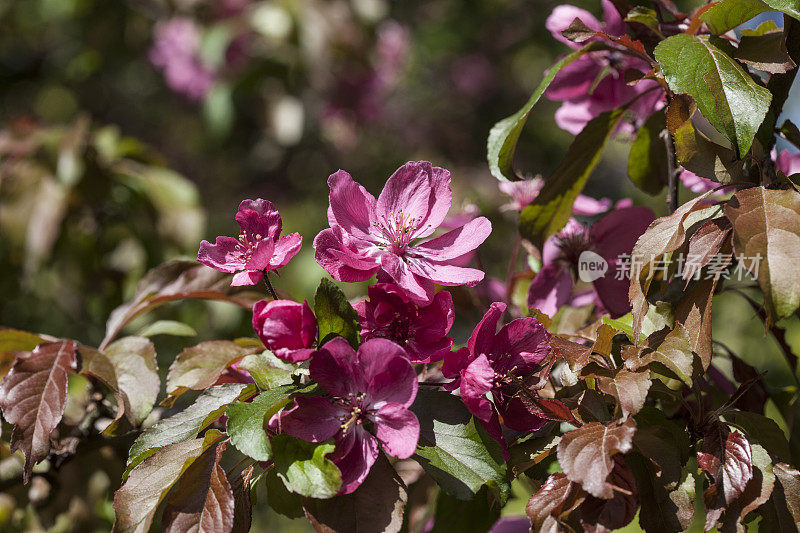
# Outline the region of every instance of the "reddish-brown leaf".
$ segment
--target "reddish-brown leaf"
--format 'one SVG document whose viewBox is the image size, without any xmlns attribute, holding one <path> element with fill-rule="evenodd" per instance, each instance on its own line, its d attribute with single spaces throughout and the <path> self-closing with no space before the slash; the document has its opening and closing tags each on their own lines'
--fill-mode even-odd
<svg viewBox="0 0 800 533">
<path fill-rule="evenodd" d="M 67 397 L 68 375 L 77 369 L 76 342 L 69 340 L 39 344 L 31 353 L 21 352 L 9 373 L 0 384 L 0 407 L 6 420 L 14 426 L 11 437 L 11 450 L 21 449 L 25 456 L 24 481 L 28 483 L 34 465 L 46 457 L 50 450 L 50 434 L 57 426 L 63 415 Z"/>
<path fill-rule="evenodd" d="M 638 239 L 631 254 L 632 258 L 630 271 L 631 281 L 629 296 L 632 305 L 634 337 L 637 344 L 643 321 L 649 307 L 646 297 L 653 275 L 651 268 L 653 261 L 672 251 L 676 250 L 684 241 L 686 236 L 686 229 L 683 224 L 689 214 L 704 207 L 703 201 L 713 192 L 710 191 L 684 204 L 670 215 L 656 219 Z"/>
<path fill-rule="evenodd" d="M 234 476 L 229 477 L 234 498 L 234 518 L 233 533 L 248 533 L 251 527 L 252 513 L 252 505 L 250 493 L 250 483 L 255 466 L 251 465 L 235 474 Z"/>
<path fill-rule="evenodd" d="M 637 424 L 632 417 L 620 424 L 613 422 L 607 425 L 597 422 L 590 422 L 564 435 L 559 443 L 557 450 L 558 461 L 569 480 L 580 484 L 588 493 L 599 498 L 608 499 L 613 496 L 613 485 L 606 480 L 614 465 L 613 456 L 617 453 L 625 453 L 630 451 Z"/>
<path fill-rule="evenodd" d="M 647 345 L 642 347 L 628 346 L 622 351 L 626 367 L 630 370 L 635 371 L 645 368 L 652 363 L 659 363 L 667 368 L 686 384 L 691 386 L 694 372 L 694 354 L 692 350 L 690 335 L 687 329 L 683 324 L 676 322 L 673 331 L 663 330 L 650 335 L 647 341 Z"/>
<path fill-rule="evenodd" d="M 705 432 L 701 449 L 697 453 L 698 464 L 712 479 L 718 493 L 724 496 L 725 503 L 729 504 L 741 495 L 748 483 L 753 477 L 753 462 L 751 447 L 745 436 L 736 430 L 730 431 L 725 423 L 716 422 Z"/>
<path fill-rule="evenodd" d="M 753 474 L 741 495 L 725 509 L 721 531 L 725 533 L 736 531 L 744 533 L 743 520 L 748 514 L 768 501 L 773 492 L 776 477 L 774 473 L 770 457 L 764 448 L 758 445 L 752 445 L 752 458 Z"/>
<path fill-rule="evenodd" d="M 574 509 L 587 497 L 579 485 L 573 483 L 562 473 L 554 473 L 549 476 L 537 492 L 532 495 L 526 506 L 526 513 L 530 519 L 533 531 L 545 533 L 554 533 L 560 530 L 560 518 Z"/>
<path fill-rule="evenodd" d="M 169 494 L 162 518 L 162 530 L 169 533 L 195 532 L 200 533 L 231 533 L 234 525 L 234 495 L 223 469 L 219 463 L 226 444 L 222 442 L 204 451 L 183 474 L 174 490 Z"/>
<path fill-rule="evenodd" d="M 174 260 L 158 266 L 148 272 L 138 284 L 133 300 L 119 307 L 112 312 L 106 324 L 106 335 L 99 348 L 101 352 L 120 332 L 125 325 L 138 316 L 167 302 L 182 299 L 206 299 L 227 301 L 248 309 L 261 297 L 247 288 L 230 287 L 231 276 L 192 261 Z"/>
<path fill-rule="evenodd" d="M 213 385 L 219 378 L 224 370 L 232 364 L 250 353 L 254 353 L 255 349 L 242 346 L 232 341 L 221 340 L 202 342 L 195 346 L 184 349 L 176 358 L 170 366 L 167 378 L 166 388 L 168 396 L 161 404 L 170 406 L 176 398 L 188 390 L 203 390 Z"/>
<path fill-rule="evenodd" d="M 157 509 L 162 500 L 193 462 L 225 435 L 212 429 L 207 431 L 204 437 L 175 443 L 160 448 L 132 469 L 124 485 L 114 493 L 114 506 L 116 517 L 113 529 L 114 533 L 146 533 L 149 529 Z"/>
<path fill-rule="evenodd" d="M 588 496 L 581 506 L 581 522 L 586 532 L 591 533 L 607 533 L 623 527 L 632 521 L 639 506 L 635 481 L 632 471 L 620 456 L 614 456 L 614 467 L 607 481 L 615 487 L 613 495 L 610 499 L 603 499 L 592 496 Z"/>
<path fill-rule="evenodd" d="M 687 282 L 699 274 L 700 270 L 708 264 L 716 254 L 720 253 L 724 244 L 732 232 L 732 227 L 729 220 L 723 216 L 705 222 L 693 233 L 689 240 L 687 255 L 692 260 L 685 263 L 682 274 L 683 279 Z"/>
<path fill-rule="evenodd" d="M 644 405 L 649 390 L 652 383 L 650 379 L 650 372 L 648 368 L 638 371 L 631 371 L 626 368 L 611 369 L 592 363 L 584 368 L 582 375 L 595 378 L 599 390 L 616 398 L 625 417 L 638 413 Z"/>
<path fill-rule="evenodd" d="M 544 398 L 533 395 L 530 396 L 520 393 L 519 397 L 522 403 L 529 412 L 541 418 L 562 422 L 570 422 L 575 424 L 579 424 L 568 407 L 564 403 L 559 400 L 551 398 Z"/>
<path fill-rule="evenodd" d="M 796 470 L 785 463 L 779 463 L 773 466 L 773 472 L 780 484 L 784 495 L 783 499 L 786 507 L 791 515 L 796 524 L 800 524 L 800 471 Z"/>
<path fill-rule="evenodd" d="M 800 285 L 796 266 L 800 263 L 800 193 L 793 190 L 770 190 L 763 187 L 754 187 L 737 192 L 725 206 L 725 214 L 734 226 L 734 250 L 742 265 L 755 276 L 763 293 L 769 325 L 782 318 L 790 316 L 800 305 Z M 755 261 L 754 257 L 760 257 L 761 261 Z"/>
</svg>

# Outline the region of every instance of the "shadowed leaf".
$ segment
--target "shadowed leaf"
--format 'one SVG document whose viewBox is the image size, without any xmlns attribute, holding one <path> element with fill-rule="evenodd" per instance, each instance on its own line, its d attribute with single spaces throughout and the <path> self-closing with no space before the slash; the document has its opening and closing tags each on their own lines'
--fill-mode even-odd
<svg viewBox="0 0 800 533">
<path fill-rule="evenodd" d="M 11 370 L 0 383 L 0 409 L 5 420 L 14 426 L 11 437 L 11 452 L 20 449 L 25 454 L 24 483 L 28 482 L 35 464 L 47 457 L 50 450 L 50 435 L 62 419 L 67 399 L 67 384 L 69 374 L 75 372 L 77 366 L 76 343 L 70 340 L 39 344 L 31 353 L 23 353 L 18 356 Z"/>
<path fill-rule="evenodd" d="M 254 466 L 250 465 L 232 476 L 228 475 L 234 499 L 234 522 L 232 531 L 235 533 L 248 533 L 250 529 L 252 517 L 252 504 L 250 490 L 250 484 L 252 477 Z"/>
<path fill-rule="evenodd" d="M 219 463 L 225 447 L 225 441 L 207 449 L 188 467 L 167 499 L 162 518 L 162 530 L 168 533 L 229 533 L 233 530 L 234 520 L 234 496 L 226 475 Z"/>
<path fill-rule="evenodd" d="M 612 396 L 617 399 L 624 417 L 637 413 L 643 408 L 651 382 L 649 369 L 633 372 L 623 367 L 613 370 L 601 366 L 596 363 L 592 363 L 583 369 L 582 375 L 596 378 L 597 388 L 603 392 Z"/>
<path fill-rule="evenodd" d="M 665 367 L 687 385 L 691 386 L 693 380 L 694 362 L 695 357 L 692 348 L 690 335 L 686 327 L 676 321 L 674 329 L 664 335 L 660 332 L 656 332 L 649 337 L 645 346 L 640 348 L 633 346 L 624 347 L 623 354 L 625 365 L 630 370 L 635 371 L 645 368 L 653 363 L 657 363 Z"/>
<path fill-rule="evenodd" d="M 667 171 L 667 155 L 664 140 L 660 135 L 666 126 L 663 110 L 652 115 L 638 131 L 630 149 L 627 166 L 629 178 L 638 188 L 650 195 L 656 195 L 663 189 L 668 180 Z"/>
<path fill-rule="evenodd" d="M 773 21 L 768 21 L 759 26 L 757 30 L 744 30 L 735 56 L 739 60 L 761 71 L 772 73 L 785 73 L 797 67 L 789 54 L 786 44 L 786 36 L 783 30 L 778 28 Z"/>
<path fill-rule="evenodd" d="M 381 454 L 373 465 L 368 476 L 355 492 L 325 500 L 304 498 L 303 503 L 306 514 L 316 531 L 323 533 L 334 533 L 348 531 L 363 533 L 395 533 L 401 530 L 403 519 L 403 513 L 408 498 L 405 485 L 397 473 L 385 457 Z"/>
<path fill-rule="evenodd" d="M 561 531 L 560 518 L 574 509 L 585 499 L 586 495 L 578 484 L 571 483 L 564 473 L 555 473 L 550 475 L 538 491 L 532 495 L 526 506 L 526 513 L 531 521 L 533 531 L 545 533 L 553 533 Z"/>
<path fill-rule="evenodd" d="M 358 348 L 358 337 L 360 329 L 358 319 L 358 314 L 350 304 L 342 291 L 332 282 L 324 277 L 317 288 L 314 298 L 314 313 L 318 322 L 318 326 L 320 345 L 335 336 L 343 336 L 354 348 Z"/>
<path fill-rule="evenodd" d="M 722 496 L 725 504 L 730 504 L 744 492 L 746 486 L 753 476 L 753 462 L 750 444 L 742 433 L 735 431 L 729 431 L 726 424 L 718 422 L 711 425 L 704 435 L 702 445 L 697 454 L 698 465 L 713 479 L 713 485 L 708 490 L 715 489 L 716 493 Z"/>
<path fill-rule="evenodd" d="M 581 522 L 586 532 L 591 533 L 602 533 L 614 531 L 623 527 L 632 521 L 639 507 L 638 497 L 636 485 L 631 469 L 627 466 L 620 456 L 614 456 L 614 467 L 607 481 L 616 488 L 610 498 L 604 499 L 589 495 L 580 507 Z"/>
</svg>

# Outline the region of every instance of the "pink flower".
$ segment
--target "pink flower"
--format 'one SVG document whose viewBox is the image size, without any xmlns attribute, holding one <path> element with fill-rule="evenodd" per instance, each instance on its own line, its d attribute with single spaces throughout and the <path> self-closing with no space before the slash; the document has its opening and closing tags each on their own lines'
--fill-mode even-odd
<svg viewBox="0 0 800 533">
<path fill-rule="evenodd" d="M 356 303 L 355 308 L 359 315 L 362 341 L 374 338 L 385 338 L 393 341 L 405 349 L 411 361 L 417 363 L 425 363 L 439 360 L 452 349 L 453 339 L 446 336 L 453 324 L 454 318 L 454 310 L 452 298 L 448 291 L 439 291 L 429 305 L 420 307 L 410 300 L 400 288 L 390 283 L 379 283 L 369 287 L 368 291 L 369 299 Z"/>
<path fill-rule="evenodd" d="M 544 185 L 544 180 L 540 178 L 527 179 L 527 180 L 500 182 L 498 186 L 501 191 L 512 198 L 512 202 L 508 203 L 500 208 L 504 211 L 521 211 L 532 202 L 538 195 Z M 608 211 L 612 205 L 612 200 L 605 198 L 599 200 L 579 194 L 573 206 L 573 213 L 577 215 L 582 215 L 593 216 Z"/>
<path fill-rule="evenodd" d="M 316 340 L 317 332 L 317 324 L 316 319 L 306 300 L 302 303 L 287 300 L 261 300 L 254 305 L 252 321 L 254 330 L 266 347 L 273 352 L 276 357 L 291 362 L 298 362 L 308 359 L 314 352 L 313 346 Z"/>
<path fill-rule="evenodd" d="M 772 149 L 772 157 L 778 170 L 782 172 L 787 176 L 790 176 L 799 172 L 800 172 L 800 153 L 786 149 L 778 153 L 776 149 Z"/>
<path fill-rule="evenodd" d="M 527 385 L 526 379 L 536 371 L 551 352 L 549 342 L 551 335 L 535 318 L 517 318 L 497 331 L 498 323 L 506 308 L 504 303 L 496 302 L 491 304 L 490 308 L 472 334 L 466 347 L 446 355 L 442 369 L 444 376 L 455 379 L 448 388 L 459 387 L 462 400 L 469 410 L 484 424 L 491 435 L 502 443 L 498 413 L 507 427 L 519 431 L 530 431 L 539 429 L 546 420 L 529 412 L 520 398 L 520 383 Z"/>
<path fill-rule="evenodd" d="M 195 101 L 203 99 L 210 89 L 214 80 L 214 73 L 204 66 L 200 57 L 200 45 L 201 39 L 199 30 L 193 21 L 187 18 L 175 18 L 159 23 L 155 29 L 154 44 L 149 53 L 150 61 L 157 67 L 163 69 L 165 80 L 168 86 L 177 93 L 182 94 L 188 98 Z"/>
<path fill-rule="evenodd" d="M 637 239 L 655 218 L 651 210 L 643 207 L 628 207 L 615 210 L 596 222 L 588 230 L 572 218 L 562 231 L 545 242 L 543 249 L 543 266 L 530 285 L 527 305 L 551 316 L 572 298 L 573 286 L 573 276 L 576 272 L 581 254 L 591 252 L 594 258 L 606 262 L 608 267 L 604 275 L 592 281 L 595 293 L 604 307 L 613 318 L 623 315 L 631 310 L 628 298 L 629 281 L 626 276 L 617 275 L 623 266 L 619 263 L 625 254 L 630 254 Z"/>
<path fill-rule="evenodd" d="M 479 217 L 458 228 L 428 241 L 414 242 L 430 236 L 443 221 L 451 205 L 450 176 L 448 171 L 425 162 L 409 162 L 397 170 L 389 179 L 377 200 L 342 169 L 328 178 L 330 190 L 328 216 L 330 227 L 318 234 L 314 241 L 315 259 L 337 281 L 352 282 L 364 281 L 378 273 L 400 286 L 415 303 L 424 304 L 432 301 L 435 283 L 448 286 L 464 285 L 475 286 L 485 275 L 479 270 L 457 266 L 459 258 L 475 250 L 491 233 L 491 223 L 484 217 Z"/>
<path fill-rule="evenodd" d="M 232 273 L 237 272 L 232 281 L 231 286 L 252 285 L 261 280 L 264 271 L 275 270 L 286 265 L 300 250 L 303 238 L 296 232 L 279 238 L 282 228 L 282 221 L 280 215 L 271 202 L 262 199 L 242 201 L 235 217 L 241 228 L 239 239 L 223 236 L 217 237 L 214 245 L 205 240 L 201 242 L 197 260 L 202 264 L 223 272 Z"/>
<path fill-rule="evenodd" d="M 616 51 L 597 51 L 583 56 L 569 64 L 557 74 L 545 93 L 549 99 L 564 102 L 554 116 L 559 127 L 573 134 L 578 134 L 590 120 L 602 113 L 619 107 L 642 95 L 627 108 L 636 118 L 636 123 L 641 124 L 662 105 L 663 92 L 658 88 L 658 83 L 652 80 L 643 80 L 630 87 L 624 77 L 625 70 L 632 69 L 647 73 L 652 68 L 647 61 Z M 625 23 L 610 0 L 602 0 L 603 12 L 603 23 L 599 22 L 591 13 L 570 5 L 557 6 L 544 24 L 556 39 L 576 49 L 582 46 L 566 39 L 561 33 L 577 18 L 593 30 L 605 32 L 613 36 L 625 35 Z"/>
<path fill-rule="evenodd" d="M 321 442 L 333 437 L 336 448 L 331 457 L 342 473 L 342 494 L 352 493 L 367 476 L 379 453 L 379 442 L 387 454 L 403 459 L 411 456 L 416 450 L 420 428 L 418 418 L 407 408 L 414 402 L 418 386 L 415 372 L 402 348 L 387 339 L 373 339 L 365 341 L 356 353 L 345 340 L 339 337 L 327 342 L 312 359 L 309 368 L 311 378 L 327 392 L 328 396 L 300 397 L 295 399 L 295 404 L 271 421 L 270 426 L 283 432 L 310 442 Z"/>
</svg>

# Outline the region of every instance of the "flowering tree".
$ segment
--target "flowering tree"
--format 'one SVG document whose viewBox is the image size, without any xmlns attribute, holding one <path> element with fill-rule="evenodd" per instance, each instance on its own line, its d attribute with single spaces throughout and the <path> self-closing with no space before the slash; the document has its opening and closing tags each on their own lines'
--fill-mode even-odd
<svg viewBox="0 0 800 533">
<path fill-rule="evenodd" d="M 144 275 L 132 300 L 110 314 L 100 346 L 10 329 L 0 329 L 0 411 L 13 430 L 3 436 L 26 460 L 19 475 L 26 484 L 33 474 L 59 468 L 91 441 L 123 442 L 128 458 L 114 499 L 115 531 L 148 531 L 158 517 L 167 531 L 248 531 L 254 500 L 292 518 L 305 516 L 318 531 L 612 531 L 635 521 L 645 532 L 759 528 L 792 532 L 800 521 L 800 450 L 797 360 L 783 329 L 800 307 L 800 199 L 796 155 L 775 149 L 776 136 L 800 148 L 800 130 L 791 123 L 777 124 L 800 58 L 800 6 L 790 0 L 719 0 L 684 14 L 669 0 L 655 0 L 652 8 L 602 0 L 603 20 L 570 5 L 556 8 L 545 26 L 572 50 L 551 67 L 525 107 L 490 130 L 488 166 L 519 213 L 519 241 L 529 255 L 528 268 L 518 272 L 516 244 L 504 285 L 486 278 L 477 250 L 493 231 L 489 219 L 473 214 L 448 219 L 452 201 L 450 172 L 424 161 L 406 163 L 390 176 L 377 199 L 342 169 L 329 177 L 328 226 L 313 238 L 314 258 L 338 283 L 369 282 L 366 294 L 352 304 L 338 284 L 324 277 L 313 296 L 296 302 L 283 293 L 275 275 L 301 250 L 302 237 L 285 231 L 278 210 L 267 200 L 243 200 L 235 216 L 242 233 L 200 243 L 197 261 L 168 261 Z M 210 340 L 184 349 L 174 358 L 166 377 L 166 396 L 156 408 L 161 387 L 151 335 L 183 332 L 185 324 L 159 322 L 134 335 L 123 335 L 133 320 L 166 303 L 188 299 L 222 300 L 251 311 L 254 335 L 232 340 Z M 723 291 L 744 297 L 781 348 L 797 386 L 778 393 L 712 332 L 712 300 Z M 546 180 L 523 180 L 513 161 L 522 129 L 542 95 L 561 103 L 555 121 L 575 137 L 559 168 Z M 648 208 L 581 194 L 606 145 L 614 138 L 631 141 L 628 170 L 632 183 L 654 197 L 666 189 L 666 216 L 658 217 Z M 463 346 L 453 325 L 464 306 L 480 318 Z M 785 14 L 783 28 L 768 20 L 750 30 L 731 31 L 773 9 Z M 85 386 L 81 417 L 66 416 L 75 383 Z M 527 497 L 526 517 L 499 517 L 510 500 Z M 154 50 L 154 60 L 177 85 L 183 70 Z M 681 204 L 678 194 L 681 181 L 695 196 Z M 472 296 L 468 305 L 454 301 L 457 289 Z M 523 299 L 514 297 L 525 280 L 530 282 Z"/>
</svg>

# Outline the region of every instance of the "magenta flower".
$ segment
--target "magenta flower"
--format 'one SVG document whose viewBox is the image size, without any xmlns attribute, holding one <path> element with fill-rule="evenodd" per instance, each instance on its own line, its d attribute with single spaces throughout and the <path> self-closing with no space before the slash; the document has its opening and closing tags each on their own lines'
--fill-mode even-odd
<svg viewBox="0 0 800 533">
<path fill-rule="evenodd" d="M 591 259 L 606 263 L 607 269 L 599 278 L 583 280 L 592 282 L 594 291 L 602 304 L 613 318 L 626 314 L 631 308 L 628 298 L 629 279 L 622 263 L 626 254 L 630 254 L 638 238 L 655 218 L 652 210 L 642 207 L 627 207 L 615 210 L 602 218 L 587 229 L 572 218 L 562 231 L 545 242 L 542 252 L 543 266 L 534 279 L 529 288 L 527 305 L 551 316 L 572 298 L 574 282 L 572 277 L 578 275 L 579 260 L 584 252 Z"/>
<path fill-rule="evenodd" d="M 525 407 L 520 397 L 520 383 L 527 384 L 526 380 L 540 367 L 551 351 L 549 343 L 551 335 L 535 318 L 519 318 L 497 330 L 498 323 L 506 308 L 504 303 L 496 302 L 491 304 L 490 308 L 472 334 L 466 347 L 446 355 L 442 371 L 445 377 L 454 378 L 449 388 L 459 387 L 462 400 L 469 410 L 482 422 L 493 437 L 502 442 L 498 413 L 507 427 L 519 431 L 531 431 L 539 429 L 546 420 L 532 413 Z M 491 400 L 487 397 L 491 392 Z"/>
<path fill-rule="evenodd" d="M 149 58 L 153 65 L 162 69 L 166 83 L 175 92 L 183 95 L 192 100 L 197 101 L 203 99 L 210 90 L 214 80 L 214 73 L 203 65 L 200 55 L 200 49 L 201 39 L 199 30 L 193 21 L 187 18 L 175 18 L 158 24 L 155 29 L 154 42 L 149 54 Z"/>
<path fill-rule="evenodd" d="M 266 347 L 273 352 L 276 357 L 291 362 L 298 362 L 308 359 L 314 352 L 313 346 L 316 340 L 317 332 L 317 324 L 316 319 L 306 300 L 302 303 L 287 300 L 261 300 L 254 305 L 252 322 L 254 330 Z"/>
<path fill-rule="evenodd" d="M 259 199 L 242 201 L 235 217 L 241 228 L 239 239 L 219 235 L 213 245 L 207 241 L 202 241 L 198 254 L 198 262 L 220 271 L 230 273 L 237 272 L 232 281 L 231 286 L 252 285 L 261 280 L 264 271 L 275 270 L 286 265 L 300 250 L 303 238 L 296 232 L 279 238 L 282 228 L 282 220 L 279 213 L 269 201 Z"/>
<path fill-rule="evenodd" d="M 564 102 L 554 116 L 559 127 L 573 134 L 578 134 L 590 120 L 600 114 L 620 107 L 639 96 L 627 109 L 636 118 L 636 124 L 641 124 L 662 105 L 663 93 L 654 80 L 643 80 L 631 86 L 625 82 L 625 70 L 634 69 L 645 73 L 651 70 L 650 64 L 644 60 L 616 51 L 598 51 L 585 55 L 569 64 L 557 74 L 545 93 L 549 99 Z M 544 24 L 556 39 L 576 49 L 582 46 L 566 39 L 561 33 L 577 18 L 594 31 L 603 31 L 612 36 L 621 36 L 625 34 L 625 23 L 610 0 L 602 0 L 603 12 L 603 23 L 599 22 L 591 13 L 571 5 L 557 6 Z"/>
<path fill-rule="evenodd" d="M 327 342 L 312 359 L 309 368 L 311 378 L 327 392 L 328 396 L 300 397 L 295 399 L 295 404 L 271 421 L 271 427 L 309 442 L 323 442 L 333 437 L 336 447 L 331 459 L 342 472 L 342 494 L 352 493 L 367 476 L 379 453 L 379 442 L 387 454 L 403 459 L 411 456 L 416 450 L 420 428 L 418 419 L 408 408 L 414 401 L 418 387 L 416 375 L 403 349 L 387 339 L 372 339 L 364 342 L 356 353 L 345 340 L 339 337 Z"/>
<path fill-rule="evenodd" d="M 532 202 L 539 194 L 544 184 L 544 180 L 540 178 L 534 178 L 525 180 L 500 182 L 498 186 L 501 191 L 512 198 L 512 202 L 501 206 L 501 210 L 506 211 L 521 211 Z M 612 205 L 612 200 L 605 198 L 598 200 L 581 194 L 577 197 L 573 207 L 573 213 L 577 215 L 582 215 L 593 216 L 608 211 Z"/>
<path fill-rule="evenodd" d="M 397 170 L 389 179 L 377 200 L 342 169 L 328 178 L 330 190 L 328 216 L 330 227 L 318 234 L 314 241 L 315 259 L 337 281 L 352 282 L 364 281 L 380 272 L 404 290 L 413 301 L 422 304 L 430 302 L 434 293 L 434 283 L 448 286 L 465 285 L 473 286 L 483 279 L 484 273 L 480 270 L 456 266 L 460 258 L 476 249 L 491 233 L 491 223 L 484 217 L 478 217 L 459 228 L 427 241 L 414 242 L 429 236 L 441 225 L 451 205 L 450 176 L 448 171 L 425 162 L 409 162 Z"/>
<path fill-rule="evenodd" d="M 446 336 L 453 324 L 454 318 L 454 309 L 452 297 L 448 291 L 439 291 L 428 306 L 419 306 L 409 299 L 399 287 L 390 283 L 379 283 L 369 287 L 368 291 L 369 299 L 359 302 L 354 306 L 359 315 L 362 341 L 374 338 L 383 338 L 391 340 L 404 348 L 413 363 L 426 363 L 439 360 L 452 349 L 453 339 Z"/>
</svg>

